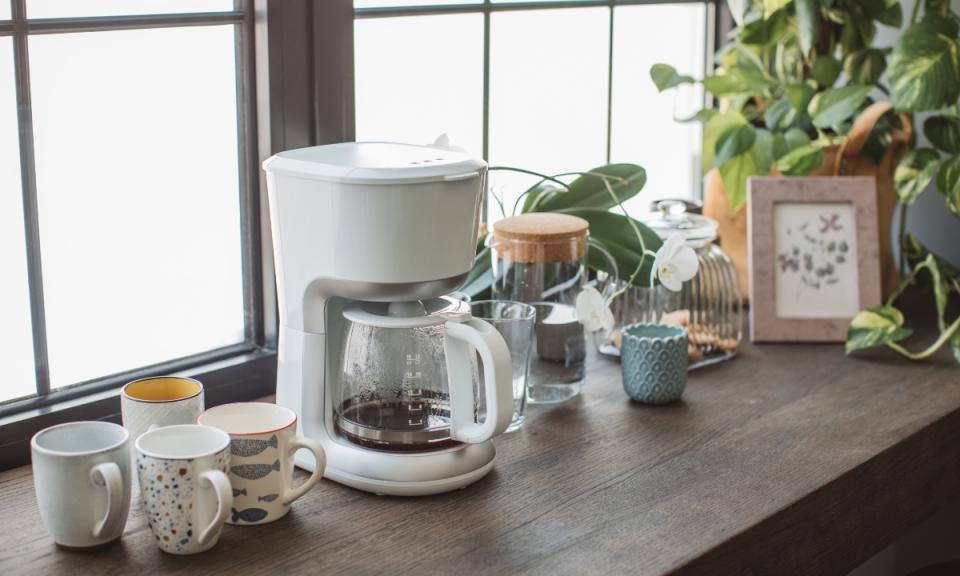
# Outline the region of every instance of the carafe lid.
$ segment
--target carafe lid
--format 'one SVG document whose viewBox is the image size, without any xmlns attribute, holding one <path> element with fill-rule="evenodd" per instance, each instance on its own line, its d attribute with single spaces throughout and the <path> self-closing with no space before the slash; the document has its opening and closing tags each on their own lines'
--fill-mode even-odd
<svg viewBox="0 0 960 576">
<path fill-rule="evenodd" d="M 684 202 L 676 200 L 662 200 L 656 204 L 658 210 L 642 220 L 645 224 L 653 230 L 664 240 L 675 234 L 682 234 L 689 245 L 693 247 L 705 246 L 710 243 L 717 237 L 718 222 L 704 216 L 687 212 Z"/>
<path fill-rule="evenodd" d="M 471 319 L 470 307 L 468 303 L 448 296 L 444 296 L 439 298 L 417 301 L 373 302 L 356 303 L 347 307 L 343 313 L 344 318 L 355 323 L 381 328 L 414 328 L 438 325 L 450 321 L 462 322 Z"/>
<path fill-rule="evenodd" d="M 486 163 L 465 153 L 438 147 L 382 142 L 349 142 L 283 151 L 266 160 L 262 166 L 268 172 L 281 172 L 303 177 L 345 183 L 382 185 L 466 180 L 480 177 L 486 168 Z"/>
</svg>

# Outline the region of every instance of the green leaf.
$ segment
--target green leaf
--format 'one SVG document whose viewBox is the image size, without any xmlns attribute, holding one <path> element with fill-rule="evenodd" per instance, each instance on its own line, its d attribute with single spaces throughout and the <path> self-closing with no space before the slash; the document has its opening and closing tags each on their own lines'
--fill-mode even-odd
<svg viewBox="0 0 960 576">
<path fill-rule="evenodd" d="M 946 197 L 947 205 L 950 210 L 956 215 L 960 216 L 960 156 L 953 156 L 942 163 L 937 178 L 937 190 Z"/>
<path fill-rule="evenodd" d="M 733 68 L 722 73 L 709 76 L 703 80 L 703 85 L 708 91 L 717 96 L 747 92 L 752 93 L 761 91 L 772 86 L 774 82 L 767 77 L 739 68 Z"/>
<path fill-rule="evenodd" d="M 801 48 L 804 54 L 808 54 L 817 41 L 820 25 L 820 18 L 819 7 L 816 0 L 795 0 L 794 5 L 795 9 L 795 13 L 799 34 L 799 40 Z"/>
<path fill-rule="evenodd" d="M 769 174 L 770 172 L 774 159 L 775 136 L 770 131 L 763 129 L 757 129 L 756 131 L 754 144 L 751 150 L 757 165 L 757 169 L 760 174 Z"/>
<path fill-rule="evenodd" d="M 742 26 L 751 4 L 751 0 L 728 0 L 727 3 L 731 15 L 737 26 Z"/>
<path fill-rule="evenodd" d="M 802 130 L 798 128 L 790 128 L 785 134 L 785 138 L 789 151 L 811 144 L 811 140 L 807 134 Z"/>
<path fill-rule="evenodd" d="M 900 162 L 895 171 L 894 178 L 895 186 L 900 202 L 906 205 L 912 204 L 926 188 L 936 174 L 940 164 L 939 154 L 933 148 L 921 148 L 911 152 Z"/>
<path fill-rule="evenodd" d="M 785 86 L 785 91 L 791 105 L 798 113 L 806 110 L 810 101 L 816 93 L 815 89 L 809 85 L 804 83 L 792 84 Z"/>
<path fill-rule="evenodd" d="M 812 145 L 808 145 L 796 149 L 786 154 L 776 162 L 777 170 L 783 174 L 789 176 L 802 176 L 810 173 L 822 165 L 824 158 L 824 154 L 820 148 Z"/>
<path fill-rule="evenodd" d="M 674 121 L 680 123 L 701 122 L 706 123 L 720 112 L 714 108 L 703 108 L 687 118 L 674 118 Z"/>
<path fill-rule="evenodd" d="M 749 152 L 735 157 L 718 168 L 727 195 L 731 213 L 736 213 L 746 202 L 747 181 L 751 176 L 766 175 L 760 172 L 758 164 L 753 154 Z"/>
<path fill-rule="evenodd" d="M 946 309 L 949 292 L 949 288 L 945 282 L 938 265 L 936 258 L 931 253 L 923 263 L 930 275 L 934 290 L 934 298 L 937 312 L 938 324 L 941 331 L 945 330 L 946 324 L 944 314 Z"/>
<path fill-rule="evenodd" d="M 611 164 L 595 168 L 573 180 L 566 191 L 558 191 L 539 203 L 535 210 L 539 212 L 549 212 L 572 208 L 593 208 L 606 210 L 614 207 L 616 203 L 604 183 L 604 176 L 609 177 L 609 183 L 617 198 L 622 202 L 634 196 L 641 191 L 646 182 L 646 174 L 644 169 L 636 164 Z"/>
<path fill-rule="evenodd" d="M 694 83 L 694 78 L 688 75 L 680 75 L 673 66 L 665 64 L 659 63 L 653 65 L 650 70 L 650 74 L 651 78 L 657 87 L 660 93 L 667 89 L 683 84 Z"/>
<path fill-rule="evenodd" d="M 902 340 L 909 336 L 913 332 L 903 327 L 904 318 L 899 310 L 891 306 L 875 306 L 861 311 L 854 317 L 849 325 L 845 348 L 847 354 L 859 350 Z"/>
<path fill-rule="evenodd" d="M 899 0 L 887 0 L 885 9 L 874 17 L 880 23 L 898 29 L 902 26 L 903 18 L 903 13 Z"/>
<path fill-rule="evenodd" d="M 958 33 L 958 22 L 951 16 L 944 17 L 939 15 L 935 15 L 927 14 L 922 20 L 941 34 L 949 38 L 956 38 Z"/>
<path fill-rule="evenodd" d="M 704 174 L 714 166 L 714 153 L 716 145 L 720 135 L 733 127 L 740 125 L 746 125 L 747 121 L 742 115 L 736 112 L 727 112 L 716 115 L 708 121 L 704 128 L 702 143 L 702 170 Z"/>
<path fill-rule="evenodd" d="M 745 152 L 752 148 L 756 137 L 756 131 L 750 124 L 737 124 L 730 127 L 719 134 L 714 145 L 715 155 L 713 166 L 716 167 L 725 163 L 732 158 Z"/>
<path fill-rule="evenodd" d="M 764 18 L 768 18 L 776 12 L 781 9 L 789 5 L 792 0 L 763 0 L 764 14 Z"/>
<path fill-rule="evenodd" d="M 779 43 L 787 34 L 790 28 L 790 21 L 786 11 L 781 10 L 773 14 L 772 17 L 766 19 L 760 18 L 742 25 L 739 32 L 739 39 L 742 44 L 747 45 L 758 45 L 765 46 Z"/>
<path fill-rule="evenodd" d="M 954 39 L 943 34 L 934 19 L 926 18 L 907 29 L 900 37 L 894 47 L 888 70 L 892 100 L 897 109 L 915 112 L 938 109 L 954 104 L 960 95 L 960 52 Z"/>
<path fill-rule="evenodd" d="M 525 213 L 531 211 L 541 202 L 552 195 L 565 192 L 565 189 L 561 188 L 553 182 L 542 180 L 524 192 L 524 202 L 520 212 Z"/>
<path fill-rule="evenodd" d="M 788 99 L 782 98 L 771 103 L 764 111 L 765 124 L 770 130 L 779 131 L 785 130 L 796 120 L 797 111 Z"/>
<path fill-rule="evenodd" d="M 814 59 L 811 68 L 811 75 L 821 86 L 830 87 L 834 85 L 842 70 L 842 65 L 838 60 L 830 56 L 819 56 Z"/>
<path fill-rule="evenodd" d="M 774 161 L 779 159 L 790 152 L 788 141 L 783 133 L 776 133 L 773 135 L 772 148 L 772 158 Z"/>
<path fill-rule="evenodd" d="M 925 122 L 923 128 L 924 133 L 928 140 L 937 148 L 950 154 L 955 154 L 960 153 L 960 118 L 952 115 L 930 116 Z"/>
<path fill-rule="evenodd" d="M 886 68 L 886 56 L 884 50 L 875 48 L 866 48 L 854 52 L 848 55 L 844 61 L 844 69 L 852 83 L 867 85 L 875 85 Z"/>
<path fill-rule="evenodd" d="M 604 210 L 571 208 L 559 211 L 581 217 L 590 223 L 590 237 L 601 244 L 614 256 L 621 279 L 627 281 L 640 263 L 643 255 L 639 242 L 628 218 L 622 214 Z M 663 243 L 658 235 L 641 222 L 634 219 L 633 223 L 640 232 L 647 249 L 656 252 Z M 643 266 L 635 278 L 635 286 L 649 286 L 650 274 L 654 259 L 648 255 L 643 261 Z M 588 263 L 591 268 L 608 272 L 605 259 L 595 250 L 588 251 Z"/>
<path fill-rule="evenodd" d="M 926 0 L 924 6 L 925 14 L 929 15 L 934 14 L 944 17 L 948 17 L 950 14 L 950 0 Z"/>
<path fill-rule="evenodd" d="M 841 88 L 829 89 L 814 96 L 809 106 L 809 111 L 815 126 L 822 128 L 837 126 L 848 119 L 856 112 L 872 90 L 872 86 L 850 85 Z"/>
<path fill-rule="evenodd" d="M 870 44 L 863 41 L 862 32 L 860 27 L 857 23 L 857 18 L 848 13 L 844 13 L 843 18 L 843 25 L 841 29 L 840 40 L 841 54 L 845 55 L 860 49 Z"/>
</svg>

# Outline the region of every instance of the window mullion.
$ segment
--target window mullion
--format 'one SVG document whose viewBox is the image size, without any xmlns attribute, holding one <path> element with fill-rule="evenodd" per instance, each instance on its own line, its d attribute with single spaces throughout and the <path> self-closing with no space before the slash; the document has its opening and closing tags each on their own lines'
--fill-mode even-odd
<svg viewBox="0 0 960 576">
<path fill-rule="evenodd" d="M 608 80 L 607 87 L 608 91 L 607 106 L 606 139 L 606 164 L 611 163 L 612 129 L 612 106 L 613 74 L 614 70 L 613 66 L 614 58 L 614 22 L 615 4 L 614 0 L 610 0 L 609 12 L 608 51 Z"/>
<path fill-rule="evenodd" d="M 12 13 L 14 28 L 15 89 L 18 109 L 19 144 L 23 211 L 32 326 L 32 332 L 37 395 L 42 396 L 50 392 L 50 380 L 46 331 L 37 194 L 28 48 L 28 41 L 25 0 L 13 0 Z"/>
</svg>

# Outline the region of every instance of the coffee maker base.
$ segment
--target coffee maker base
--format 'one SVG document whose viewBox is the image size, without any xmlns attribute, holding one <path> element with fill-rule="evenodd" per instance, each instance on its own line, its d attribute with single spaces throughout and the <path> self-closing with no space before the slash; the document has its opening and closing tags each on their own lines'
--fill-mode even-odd
<svg viewBox="0 0 960 576">
<path fill-rule="evenodd" d="M 348 470 L 338 464 L 335 457 L 331 458 L 328 449 L 328 461 L 324 473 L 325 478 L 350 487 L 379 495 L 402 496 L 420 496 L 445 493 L 463 488 L 478 481 L 488 474 L 495 462 L 496 452 L 491 441 L 478 444 L 469 444 L 440 451 L 434 454 L 415 453 L 411 454 L 381 452 L 359 448 L 368 457 L 373 456 L 388 465 L 391 461 L 399 466 L 387 466 L 391 471 L 392 478 L 388 479 L 366 475 L 356 470 Z M 302 460 L 299 453 L 295 460 L 297 466 L 310 471 L 314 470 L 314 462 L 307 454 Z M 404 469 L 418 471 L 407 479 L 402 478 Z M 358 460 L 350 458 L 349 464 L 354 466 Z M 411 468 L 401 464 L 417 464 Z M 432 464 L 424 459 L 436 460 Z M 451 460 L 457 463 L 451 467 Z"/>
</svg>

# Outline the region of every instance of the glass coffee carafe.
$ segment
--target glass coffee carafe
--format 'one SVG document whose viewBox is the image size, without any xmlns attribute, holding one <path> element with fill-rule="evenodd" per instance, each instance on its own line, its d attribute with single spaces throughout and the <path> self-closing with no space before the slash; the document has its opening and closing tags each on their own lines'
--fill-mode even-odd
<svg viewBox="0 0 960 576">
<path fill-rule="evenodd" d="M 509 425 L 513 410 L 510 354 L 500 334 L 489 324 L 471 317 L 469 304 L 447 297 L 424 301 L 358 304 L 347 308 L 343 314 L 347 326 L 339 382 L 333 396 L 336 427 L 341 435 L 362 446 L 386 450 L 429 450 L 451 446 L 459 442 L 482 443 Z M 483 368 L 486 414 L 481 414 L 474 393 L 479 375 L 477 355 Z"/>
</svg>

